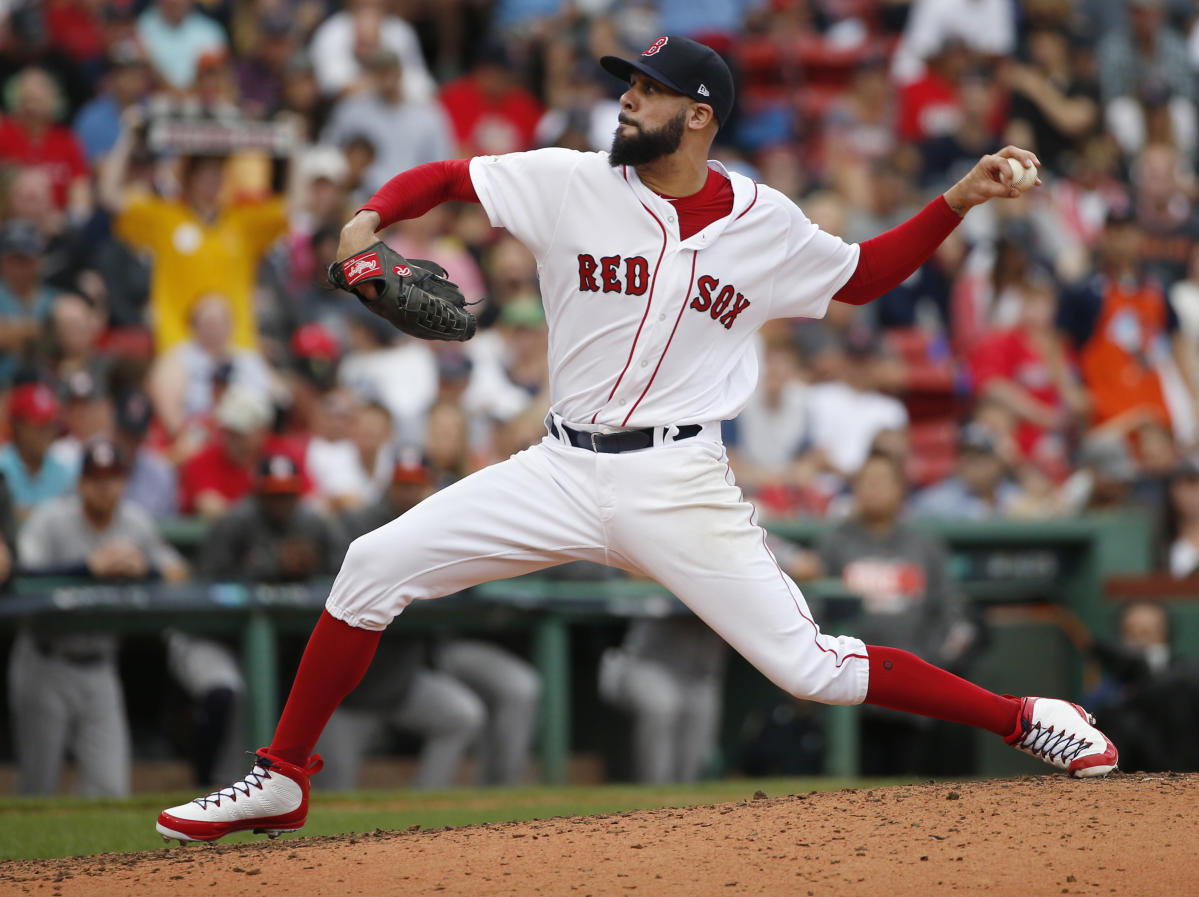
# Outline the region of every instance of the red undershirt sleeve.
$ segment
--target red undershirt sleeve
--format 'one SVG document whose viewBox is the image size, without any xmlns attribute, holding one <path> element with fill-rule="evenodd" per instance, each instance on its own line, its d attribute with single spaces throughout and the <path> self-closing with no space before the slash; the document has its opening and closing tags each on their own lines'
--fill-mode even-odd
<svg viewBox="0 0 1199 897">
<path fill-rule="evenodd" d="M 860 244 L 858 265 L 848 282 L 832 297 L 835 301 L 862 306 L 902 283 L 929 258 L 940 244 L 961 222 L 962 218 L 950 209 L 943 196 L 938 196 L 912 218 L 881 234 Z"/>
<path fill-rule="evenodd" d="M 380 215 L 381 221 L 380 227 L 385 227 L 397 221 L 419 217 L 440 203 L 451 201 L 479 201 L 470 176 L 468 159 L 457 159 L 424 164 L 395 175 L 380 188 L 361 209 L 374 211 Z"/>
</svg>

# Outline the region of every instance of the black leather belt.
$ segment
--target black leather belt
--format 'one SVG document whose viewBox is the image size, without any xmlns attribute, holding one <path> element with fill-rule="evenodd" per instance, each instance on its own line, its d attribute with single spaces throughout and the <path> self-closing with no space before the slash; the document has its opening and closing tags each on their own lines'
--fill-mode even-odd
<svg viewBox="0 0 1199 897">
<path fill-rule="evenodd" d="M 568 442 L 575 447 L 591 450 L 600 453 L 620 453 L 653 447 L 656 428 L 643 428 L 605 433 L 580 431 L 563 424 L 560 430 L 551 417 L 548 423 L 549 431 L 552 436 L 560 439 L 563 432 Z M 672 441 L 678 441 L 696 436 L 703 428 L 699 425 L 680 425 Z"/>
</svg>

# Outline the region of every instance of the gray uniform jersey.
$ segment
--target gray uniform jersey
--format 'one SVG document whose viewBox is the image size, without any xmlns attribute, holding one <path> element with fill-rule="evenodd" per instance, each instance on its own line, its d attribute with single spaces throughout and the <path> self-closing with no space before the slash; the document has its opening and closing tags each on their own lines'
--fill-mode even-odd
<svg viewBox="0 0 1199 897">
<path fill-rule="evenodd" d="M 68 751 L 78 764 L 80 793 L 90 796 L 127 794 L 129 789 L 130 742 L 121 687 L 116 668 L 116 637 L 102 633 L 38 636 L 26 629 L 19 635 L 10 658 L 9 684 L 19 771 L 19 790 L 24 794 L 53 794 Z M 86 574 L 87 557 L 98 547 L 116 540 L 130 541 L 140 549 L 152 570 L 183 562 L 177 553 L 161 538 L 148 514 L 130 502 L 121 502 L 110 525 L 99 531 L 86 521 L 78 496 L 65 496 L 35 508 L 20 533 L 18 545 L 22 570 L 41 573 Z"/>
<path fill-rule="evenodd" d="M 140 550 L 152 571 L 160 572 L 167 567 L 183 563 L 181 556 L 159 533 L 151 517 L 141 508 L 126 500 L 119 504 L 110 524 L 102 530 L 94 528 L 84 516 L 80 500 L 77 495 L 65 495 L 36 507 L 20 531 L 18 544 L 22 570 L 31 573 L 88 576 L 87 559 L 94 550 L 112 542 L 123 541 L 132 543 Z M 109 635 L 95 634 L 54 636 L 56 649 L 79 653 L 114 650 L 115 638 Z"/>
<path fill-rule="evenodd" d="M 272 523 L 263 513 L 256 498 L 251 496 L 239 503 L 213 525 L 202 549 L 199 567 L 202 576 L 213 579 L 253 580 L 259 582 L 280 582 L 293 578 L 280 564 L 281 547 L 290 540 L 306 541 L 315 553 L 311 575 L 332 575 L 337 571 L 345 550 L 345 539 L 338 524 L 301 505 L 297 507 L 291 518 L 282 525 Z"/>
<path fill-rule="evenodd" d="M 944 663 L 943 648 L 950 631 L 964 617 L 961 597 L 949 576 L 946 550 L 938 539 L 900 522 L 888 535 L 873 536 L 858 521 L 849 521 L 828 532 L 817 549 L 830 575 L 841 577 L 847 587 L 863 598 L 863 616 L 855 628 L 867 644 L 885 644 L 913 652 L 931 663 Z"/>
</svg>

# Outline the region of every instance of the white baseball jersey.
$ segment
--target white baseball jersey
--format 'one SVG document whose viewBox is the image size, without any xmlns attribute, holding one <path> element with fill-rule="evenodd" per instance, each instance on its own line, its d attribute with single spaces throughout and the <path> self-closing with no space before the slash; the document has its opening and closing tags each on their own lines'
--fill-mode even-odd
<svg viewBox="0 0 1199 897">
<path fill-rule="evenodd" d="M 656 428 L 652 448 L 608 454 L 577 447 L 559 434 L 461 480 L 352 544 L 326 603 L 329 614 L 351 625 L 381 630 L 412 601 L 452 594 L 484 581 L 517 575 L 577 559 L 601 563 L 650 576 L 672 591 L 725 640 L 772 680 L 795 696 L 833 703 L 859 703 L 866 695 L 869 672 L 866 647 L 858 638 L 822 634 L 795 583 L 781 570 L 730 471 L 716 422 L 736 415 L 756 386 L 757 364 L 751 336 L 771 317 L 823 316 L 832 295 L 848 280 L 857 264 L 858 249 L 820 231 L 783 195 L 733 173 L 733 211 L 686 240 L 680 240 L 675 208 L 641 184 L 633 168 L 610 168 L 606 154 L 547 149 L 471 160 L 473 186 L 493 224 L 509 228 L 536 255 L 549 328 L 550 381 L 555 421 L 585 428 Z M 700 433 L 676 440 L 665 432 L 684 424 L 701 424 Z"/>
<path fill-rule="evenodd" d="M 549 375 L 553 410 L 571 423 L 627 428 L 712 422 L 736 417 L 757 383 L 757 360 L 751 337 L 769 318 L 823 316 L 834 293 L 849 280 L 858 262 L 858 247 L 820 230 L 784 195 L 711 161 L 709 165 L 730 177 L 734 197 L 732 213 L 682 241 L 673 205 L 643 185 L 632 167 L 611 168 L 607 155 L 551 148 L 524 153 L 474 158 L 469 165 L 474 188 L 493 225 L 507 228 L 536 255 L 549 331 Z"/>
</svg>

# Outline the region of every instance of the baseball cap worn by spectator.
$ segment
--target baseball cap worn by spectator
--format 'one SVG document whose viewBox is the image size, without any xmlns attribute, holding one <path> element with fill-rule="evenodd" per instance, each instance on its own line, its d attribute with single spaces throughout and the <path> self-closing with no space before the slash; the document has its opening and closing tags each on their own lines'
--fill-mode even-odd
<svg viewBox="0 0 1199 897">
<path fill-rule="evenodd" d="M 236 433 L 247 435 L 264 430 L 270 425 L 272 410 L 269 402 L 258 394 L 245 388 L 231 387 L 225 393 L 216 407 L 216 418 L 221 427 Z"/>
<path fill-rule="evenodd" d="M 735 91 L 732 75 L 724 60 L 711 48 L 685 37 L 674 35 L 658 37 L 637 59 L 630 60 L 608 55 L 601 58 L 600 63 L 605 70 L 624 81 L 629 81 L 633 72 L 640 72 L 674 91 L 711 107 L 719 125 L 727 123 L 733 110 Z"/>
<path fill-rule="evenodd" d="M 153 413 L 152 405 L 147 395 L 140 390 L 132 390 L 119 397 L 115 410 L 115 425 L 118 432 L 130 435 L 139 440 L 144 437 L 149 428 Z"/>
<path fill-rule="evenodd" d="M 393 482 L 402 484 L 427 485 L 431 482 L 431 472 L 426 459 L 417 451 L 406 451 L 398 458 L 393 473 Z"/>
<path fill-rule="evenodd" d="M 111 438 L 104 436 L 97 436 L 85 443 L 82 456 L 81 477 L 124 476 L 128 473 L 128 465 L 123 453 Z"/>
<path fill-rule="evenodd" d="M 9 414 L 12 421 L 37 425 L 44 425 L 56 422 L 59 418 L 60 408 L 56 395 L 50 387 L 42 383 L 26 383 L 15 387 L 11 392 L 9 402 Z"/>
<path fill-rule="evenodd" d="M 255 491 L 262 495 L 299 495 L 303 490 L 303 479 L 294 460 L 282 453 L 269 455 L 260 462 L 255 481 Z"/>
<path fill-rule="evenodd" d="M 297 329 L 292 336 L 289 347 L 297 370 L 301 375 L 321 389 L 330 389 L 336 382 L 337 366 L 341 356 L 341 347 L 336 337 L 326 328 L 317 324 L 308 324 Z"/>
</svg>

